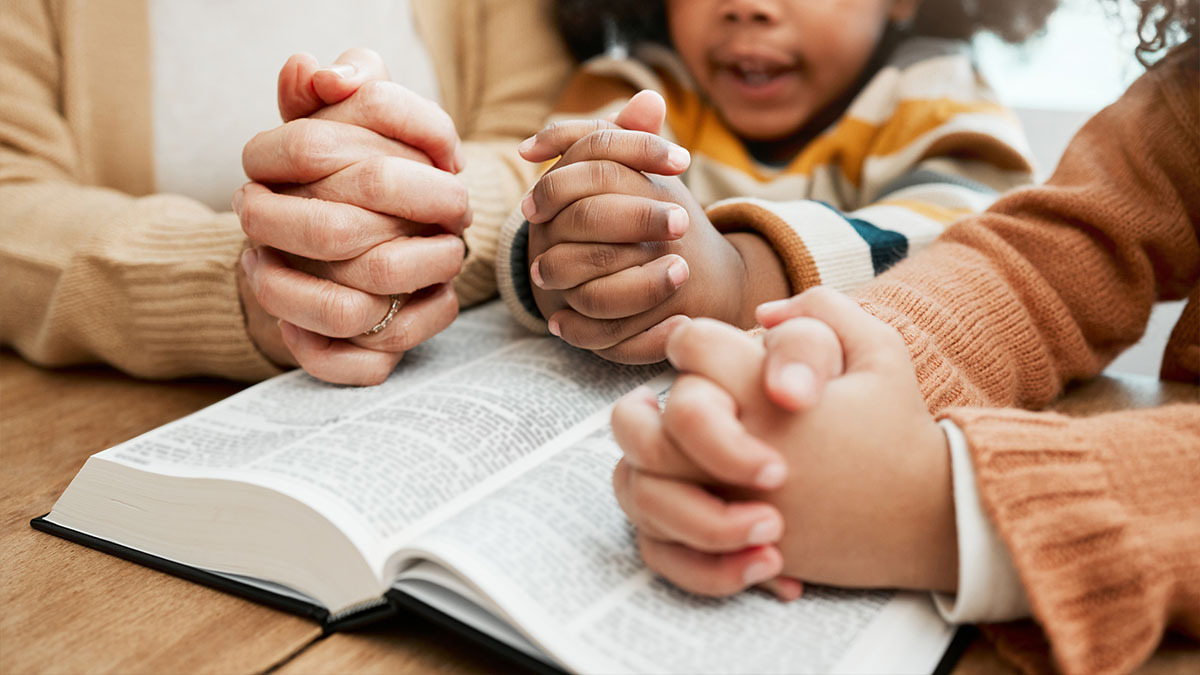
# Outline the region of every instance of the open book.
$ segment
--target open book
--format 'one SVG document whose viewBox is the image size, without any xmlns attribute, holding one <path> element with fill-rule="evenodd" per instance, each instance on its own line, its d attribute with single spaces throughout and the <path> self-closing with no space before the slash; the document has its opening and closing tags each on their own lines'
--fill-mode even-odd
<svg viewBox="0 0 1200 675">
<path fill-rule="evenodd" d="M 403 605 L 450 618 L 510 647 L 521 658 L 580 672 L 913 672 L 933 670 L 953 636 L 924 595 L 809 588 L 799 601 L 785 604 L 754 590 L 723 601 L 689 595 L 652 574 L 639 560 L 630 526 L 614 500 L 609 479 L 620 454 L 607 425 L 612 402 L 643 382 L 663 393 L 673 377 L 664 366 L 617 366 L 551 338 L 530 337 L 495 303 L 464 313 L 446 332 L 412 352 L 384 385 L 371 388 L 336 387 L 295 372 L 266 381 L 231 398 L 89 458 L 56 505 L 33 526 L 196 580 L 309 615 L 333 630 L 384 615 Z"/>
</svg>

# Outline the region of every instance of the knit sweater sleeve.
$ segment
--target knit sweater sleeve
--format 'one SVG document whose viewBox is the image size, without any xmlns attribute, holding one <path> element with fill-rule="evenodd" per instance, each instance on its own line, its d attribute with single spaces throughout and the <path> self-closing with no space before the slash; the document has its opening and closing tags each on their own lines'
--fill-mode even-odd
<svg viewBox="0 0 1200 675">
<path fill-rule="evenodd" d="M 1126 411 L 1086 418 L 1002 409 L 953 408 L 944 412 L 967 436 L 986 510 L 1009 549 L 1035 616 L 1045 631 L 1060 669 L 1069 673 L 1127 673 L 1149 656 L 1168 627 L 1200 637 L 1200 498 L 1200 405 L 1177 405 L 1152 410 Z"/>
<path fill-rule="evenodd" d="M 235 215 L 215 212 L 189 199 L 173 196 L 136 197 L 89 183 L 90 165 L 80 154 L 82 127 L 70 125 L 63 107 L 80 103 L 64 96 L 63 78 L 70 70 L 60 54 L 57 21 L 70 20 L 69 7 L 54 13 L 42 2 L 15 0 L 0 5 L 0 250 L 0 294 L 5 303 L 0 340 L 33 362 L 54 366 L 104 361 L 137 376 L 162 378 L 202 374 L 249 380 L 262 379 L 279 371 L 258 352 L 246 333 L 234 269 L 245 240 Z"/>
<path fill-rule="evenodd" d="M 1193 322 L 1200 320 L 1200 113 L 1195 104 L 1200 94 L 1195 48 L 1174 54 L 1134 84 L 1120 101 L 1101 112 L 1079 132 L 1047 186 L 1017 191 L 998 201 L 987 213 L 955 225 L 923 253 L 900 264 L 857 293 L 865 309 L 896 327 L 908 345 L 930 410 L 954 421 L 968 438 L 983 506 L 1011 553 L 1036 618 L 1050 640 L 1058 665 L 1067 672 L 1126 672 L 1153 649 L 1167 626 L 1200 635 L 1200 547 L 1200 404 L 1075 419 L 1014 409 L 1042 407 L 1060 395 L 1066 382 L 1095 375 L 1124 348 L 1139 340 L 1155 300 L 1190 298 L 1169 346 L 1163 372 L 1196 383 L 1200 350 Z"/>
</svg>

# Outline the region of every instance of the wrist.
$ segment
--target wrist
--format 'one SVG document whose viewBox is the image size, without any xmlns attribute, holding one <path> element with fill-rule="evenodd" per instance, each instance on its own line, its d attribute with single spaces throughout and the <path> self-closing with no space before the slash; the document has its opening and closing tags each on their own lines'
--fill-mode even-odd
<svg viewBox="0 0 1200 675">
<path fill-rule="evenodd" d="M 918 578 L 913 587 L 953 593 L 957 588 L 959 564 L 956 513 L 953 486 L 953 473 L 949 441 L 943 429 L 930 417 L 922 427 L 919 445 L 926 458 L 924 473 L 928 479 L 919 492 L 929 498 L 922 511 L 926 514 L 924 522 L 918 523 L 919 530 L 917 545 L 913 550 L 928 553 L 913 557 L 922 561 L 921 569 L 916 572 Z"/>
<path fill-rule="evenodd" d="M 743 280 L 741 298 L 734 313 L 736 325 L 742 328 L 750 328 L 756 325 L 755 310 L 759 304 L 788 297 L 791 291 L 783 262 L 767 240 L 754 232 L 734 232 L 723 235 L 741 259 L 743 272 Z"/>
</svg>

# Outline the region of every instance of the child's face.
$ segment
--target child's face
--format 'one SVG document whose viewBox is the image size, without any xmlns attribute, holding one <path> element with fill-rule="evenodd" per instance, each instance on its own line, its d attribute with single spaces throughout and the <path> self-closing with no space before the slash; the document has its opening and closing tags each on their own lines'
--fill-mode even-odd
<svg viewBox="0 0 1200 675">
<path fill-rule="evenodd" d="M 667 0 L 667 13 L 672 42 L 694 79 L 736 134 L 749 140 L 766 141 L 787 138 L 801 129 L 815 114 L 855 85 L 890 21 L 911 19 L 919 0 Z"/>
</svg>

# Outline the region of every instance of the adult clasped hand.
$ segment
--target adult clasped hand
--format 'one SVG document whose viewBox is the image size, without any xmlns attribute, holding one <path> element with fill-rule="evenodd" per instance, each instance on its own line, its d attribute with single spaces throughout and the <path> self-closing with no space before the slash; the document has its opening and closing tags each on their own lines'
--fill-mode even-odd
<svg viewBox="0 0 1200 675">
<path fill-rule="evenodd" d="M 315 377 L 334 383 L 366 385 L 385 381 L 405 352 L 444 329 L 457 316 L 458 306 L 451 282 L 461 268 L 465 248 L 460 235 L 471 219 L 466 185 L 457 175 L 463 166 L 461 143 L 451 118 L 438 105 L 391 81 L 378 53 L 357 48 L 344 53 L 333 66 L 321 68 L 314 57 L 303 53 L 289 58 L 278 78 L 278 99 L 283 125 L 256 135 L 243 149 L 243 167 L 250 181 L 234 193 L 232 205 L 251 244 L 242 256 L 239 285 L 251 339 L 268 358 L 282 365 L 298 365 Z"/>
</svg>

